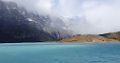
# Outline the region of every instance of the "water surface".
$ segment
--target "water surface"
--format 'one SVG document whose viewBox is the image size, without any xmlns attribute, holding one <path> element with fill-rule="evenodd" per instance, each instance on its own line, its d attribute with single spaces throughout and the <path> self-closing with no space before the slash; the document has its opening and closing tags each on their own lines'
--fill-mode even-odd
<svg viewBox="0 0 120 63">
<path fill-rule="evenodd" d="M 116 43 L 112 42 L 110 43 L 26 43 L 18 44 L 20 43 L 16 44 L 12 43 L 6 44 L 0 44 L 0 63 L 119 63 L 120 61 L 120 43 Z"/>
</svg>

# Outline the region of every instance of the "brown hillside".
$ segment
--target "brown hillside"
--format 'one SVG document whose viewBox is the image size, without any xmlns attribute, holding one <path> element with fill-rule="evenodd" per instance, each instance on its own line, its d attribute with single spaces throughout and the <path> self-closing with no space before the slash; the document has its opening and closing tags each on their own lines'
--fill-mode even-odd
<svg viewBox="0 0 120 63">
<path fill-rule="evenodd" d="M 101 36 L 95 35 L 80 35 L 78 36 L 79 35 L 72 37 L 63 39 L 60 41 L 67 42 L 72 42 L 76 41 L 83 42 L 98 42 L 109 41 L 113 41 L 113 39 L 109 39 Z"/>
<path fill-rule="evenodd" d="M 110 33 L 100 34 L 100 36 L 101 36 L 112 39 L 119 40 L 120 42 L 120 32 L 113 32 L 115 33 Z"/>
</svg>

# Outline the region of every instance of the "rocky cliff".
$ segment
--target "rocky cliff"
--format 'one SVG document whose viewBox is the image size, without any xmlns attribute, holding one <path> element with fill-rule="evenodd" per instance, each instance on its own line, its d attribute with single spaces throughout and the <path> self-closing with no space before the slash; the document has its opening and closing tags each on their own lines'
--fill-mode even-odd
<svg viewBox="0 0 120 63">
<path fill-rule="evenodd" d="M 52 23 L 51 23 L 54 19 L 57 22 L 61 23 L 62 24 L 63 24 L 61 20 L 62 19 L 60 19 L 56 17 L 54 17 L 51 19 L 49 15 L 39 15 L 35 13 L 29 12 L 23 7 L 18 6 L 16 3 L 12 2 L 5 2 L 1 0 L 0 1 L 0 42 L 25 42 L 29 41 L 27 42 L 43 41 L 56 40 L 60 38 L 69 35 L 65 33 L 67 32 L 67 31 L 61 28 L 58 28 L 60 29 L 56 31 L 56 29 L 54 32 L 54 30 L 51 29 L 55 29 L 56 28 L 49 28 Z M 59 27 L 58 24 L 57 27 Z M 52 31 L 49 31 L 51 30 L 53 30 Z"/>
</svg>

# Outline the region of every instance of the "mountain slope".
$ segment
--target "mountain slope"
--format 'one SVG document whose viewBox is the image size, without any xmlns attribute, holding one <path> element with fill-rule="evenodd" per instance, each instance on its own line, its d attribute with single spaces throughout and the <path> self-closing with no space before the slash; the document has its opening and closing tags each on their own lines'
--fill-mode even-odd
<svg viewBox="0 0 120 63">
<path fill-rule="evenodd" d="M 16 3 L 12 2 L 5 2 L 0 0 L 0 42 L 24 42 L 29 41 L 27 42 L 31 41 L 29 42 L 36 41 L 44 41 L 55 40 L 65 36 L 67 36 L 67 33 L 66 35 L 62 35 L 61 36 L 60 31 L 53 31 L 51 32 L 47 30 L 46 32 L 46 25 L 50 25 L 52 20 L 48 15 L 40 15 L 33 13 L 31 13 L 25 10 L 25 8 L 21 7 L 19 7 Z M 62 32 L 66 32 L 66 31 L 61 29 Z"/>
<path fill-rule="evenodd" d="M 109 39 L 101 36 L 96 35 L 92 35 L 88 34 L 90 35 L 78 35 L 68 38 L 63 39 L 60 41 L 65 42 L 98 42 L 111 41 L 115 41 L 113 39 Z"/>
<path fill-rule="evenodd" d="M 101 36 L 112 39 L 119 40 L 120 42 L 120 32 L 112 32 L 114 33 L 110 33 L 100 34 L 100 36 Z"/>
</svg>

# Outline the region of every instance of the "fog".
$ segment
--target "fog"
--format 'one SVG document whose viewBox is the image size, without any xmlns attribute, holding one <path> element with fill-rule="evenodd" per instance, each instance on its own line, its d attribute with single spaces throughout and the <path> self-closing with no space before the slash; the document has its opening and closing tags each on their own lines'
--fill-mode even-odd
<svg viewBox="0 0 120 63">
<path fill-rule="evenodd" d="M 25 7 L 28 11 L 37 13 L 41 15 L 47 14 L 51 16 L 56 16 L 62 19 L 66 26 L 65 29 L 68 29 L 74 31 L 74 33 L 79 34 L 90 34 L 105 33 L 109 32 L 120 31 L 120 3 L 119 5 L 120 1 L 120 0 L 3 0 L 6 1 L 12 1 L 16 3 L 21 6 Z M 54 22 L 55 24 L 59 24 L 60 23 Z M 55 25 L 54 27 L 56 27 Z"/>
</svg>

